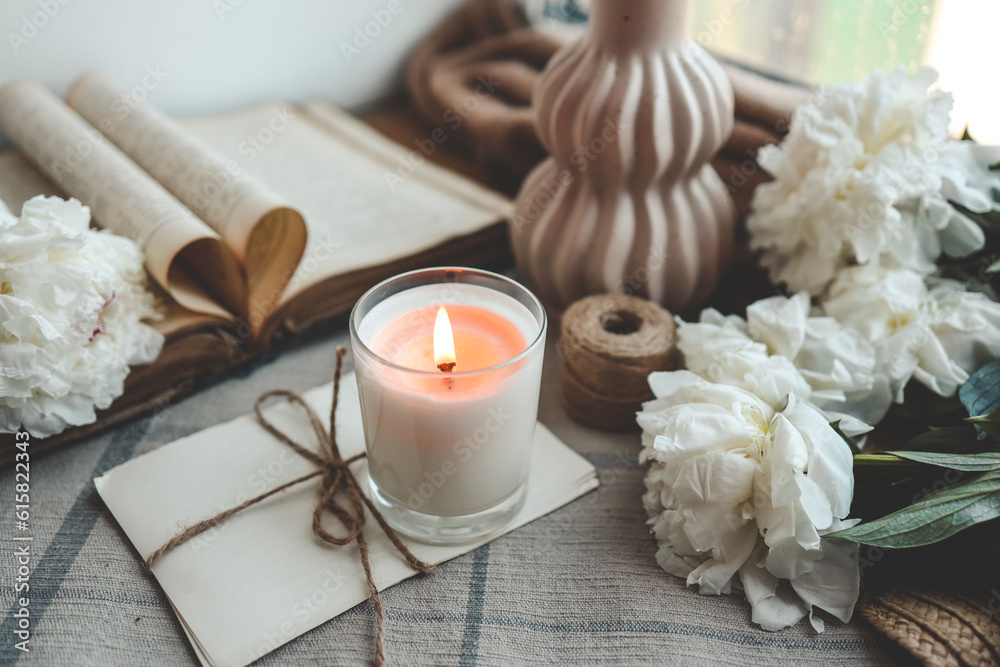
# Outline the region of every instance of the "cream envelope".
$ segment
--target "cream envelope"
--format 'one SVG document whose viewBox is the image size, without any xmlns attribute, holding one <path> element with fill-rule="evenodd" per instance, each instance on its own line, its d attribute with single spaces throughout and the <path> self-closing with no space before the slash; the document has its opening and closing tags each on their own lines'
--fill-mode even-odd
<svg viewBox="0 0 1000 667">
<path fill-rule="evenodd" d="M 310 527 L 317 482 L 313 479 L 247 509 L 162 557 L 152 569 L 204 665 L 243 666 L 367 599 L 368 593 L 356 545 L 333 547 L 315 538 Z M 95 487 L 141 556 L 145 558 L 182 529 L 314 469 L 312 465 L 268 434 L 251 415 L 191 435 L 116 467 L 95 480 Z M 595 468 L 538 423 L 529 491 L 525 505 L 505 532 L 513 530 L 564 505 L 598 486 Z M 345 459 L 365 449 L 356 384 L 352 374 L 343 377 L 337 417 L 338 444 Z M 364 531 L 371 548 L 373 576 L 380 591 L 414 575 L 375 523 L 369 520 Z M 269 420 L 299 443 L 315 443 L 303 411 L 280 400 L 266 410 Z M 434 546 L 403 539 L 414 554 L 425 562 L 440 563 L 473 550 L 485 542 L 454 546 Z M 332 384 L 311 390 L 303 396 L 319 415 L 329 414 Z M 366 478 L 366 465 L 364 459 L 351 466 L 360 481 Z M 429 575 L 435 577 L 447 576 L 447 571 Z"/>
</svg>

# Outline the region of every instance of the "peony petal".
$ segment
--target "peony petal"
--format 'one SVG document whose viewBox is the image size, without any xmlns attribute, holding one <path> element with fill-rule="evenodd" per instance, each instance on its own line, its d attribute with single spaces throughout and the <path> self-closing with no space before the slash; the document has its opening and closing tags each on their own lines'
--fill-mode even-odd
<svg viewBox="0 0 1000 667">
<path fill-rule="evenodd" d="M 648 382 L 653 394 L 658 398 L 667 398 L 673 396 L 688 387 L 695 386 L 702 386 L 708 384 L 706 380 L 689 371 L 681 370 L 677 371 L 655 372 L 649 375 Z"/>
<path fill-rule="evenodd" d="M 859 595 L 860 583 L 860 572 L 855 554 L 856 546 L 841 540 L 823 539 L 822 544 L 823 557 L 816 561 L 810 571 L 792 580 L 792 587 L 807 605 L 821 608 L 846 623 L 850 620 Z"/>
<path fill-rule="evenodd" d="M 960 258 L 966 257 L 982 249 L 985 244 L 985 236 L 983 228 L 958 211 L 951 209 L 947 224 L 941 235 L 942 249 L 948 256 Z"/>
<path fill-rule="evenodd" d="M 758 563 L 767 549 L 761 546 L 741 567 L 739 574 L 744 591 L 752 607 L 752 620 L 766 630 L 777 631 L 794 625 L 807 615 L 808 609 L 787 583 L 782 583 Z"/>
<path fill-rule="evenodd" d="M 773 449 L 770 455 L 770 501 L 775 506 L 786 505 L 795 501 L 802 494 L 796 479 L 806 468 L 809 458 L 809 449 L 802 435 L 783 413 L 774 418 L 773 433 Z"/>
<path fill-rule="evenodd" d="M 765 566 L 770 573 L 780 579 L 790 580 L 803 575 L 811 570 L 822 556 L 820 549 L 821 540 L 804 513 L 798 512 L 796 516 L 800 519 L 796 537 L 809 542 L 808 546 L 802 544 L 795 540 L 786 540 L 772 544 L 768 542 L 768 550 L 765 560 Z M 811 530 L 808 541 L 804 539 Z"/>
<path fill-rule="evenodd" d="M 656 560 L 663 570 L 672 575 L 686 579 L 690 573 L 698 566 L 690 562 L 691 559 L 682 557 L 676 554 L 672 549 L 669 542 L 663 542 L 657 551 L 656 556 Z"/>
<path fill-rule="evenodd" d="M 658 452 L 655 457 L 663 461 L 666 457 L 702 453 L 707 451 L 741 449 L 746 445 L 747 435 L 743 423 L 724 407 L 708 404 L 684 404 L 670 408 L 659 415 L 658 420 L 663 427 L 662 431 L 665 435 L 657 436 L 654 440 L 653 448 Z M 643 417 L 639 424 L 648 424 L 651 418 Z"/>
<path fill-rule="evenodd" d="M 816 486 L 813 496 L 823 497 L 826 507 L 820 507 L 814 502 L 803 501 L 804 507 L 814 518 L 814 522 L 821 531 L 829 526 L 833 518 L 845 518 L 849 512 L 854 489 L 853 455 L 849 446 L 829 425 L 828 419 L 808 404 L 799 403 L 784 414 L 788 421 L 802 436 L 808 450 L 808 457 L 805 468 L 808 474 L 809 483 Z"/>
<path fill-rule="evenodd" d="M 810 523 L 818 532 L 826 529 L 832 524 L 834 517 L 831 505 L 831 500 L 820 486 L 813 481 L 812 476 L 796 475 L 796 481 L 801 492 L 799 503 Z"/>
<path fill-rule="evenodd" d="M 736 531 L 742 528 L 742 522 L 738 518 L 743 503 L 753 496 L 756 465 L 748 459 L 722 452 L 711 452 L 688 460 L 683 463 L 679 474 L 673 485 L 673 493 L 679 504 L 689 509 L 688 520 L 685 531 L 696 549 L 705 551 L 718 547 L 724 556 L 729 537 Z"/>
<path fill-rule="evenodd" d="M 760 300 L 747 307 L 747 326 L 752 338 L 767 345 L 769 353 L 794 359 L 806 339 L 806 324 L 809 311 L 810 301 L 809 294 L 803 291 L 789 298 L 779 296 Z"/>
<path fill-rule="evenodd" d="M 844 402 L 828 402 L 823 405 L 823 411 L 830 417 L 830 421 L 841 420 L 841 430 L 850 437 L 867 432 L 873 428 L 868 424 L 877 424 L 884 418 L 892 404 L 894 398 L 889 378 L 883 373 L 879 372 L 874 375 L 872 388 L 846 393 Z M 844 416 L 856 421 L 852 422 L 845 421 Z"/>
</svg>

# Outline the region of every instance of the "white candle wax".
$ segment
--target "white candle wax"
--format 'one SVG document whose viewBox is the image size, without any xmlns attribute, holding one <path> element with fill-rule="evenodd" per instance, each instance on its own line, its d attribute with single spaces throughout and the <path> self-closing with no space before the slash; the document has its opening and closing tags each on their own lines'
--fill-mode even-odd
<svg viewBox="0 0 1000 667">
<path fill-rule="evenodd" d="M 516 493 L 527 479 L 539 393 L 542 353 L 534 344 L 542 329 L 538 320 L 521 302 L 501 292 L 479 285 L 450 283 L 446 285 L 425 285 L 394 294 L 373 307 L 357 325 L 357 336 L 373 356 L 357 356 L 357 375 L 363 408 L 370 476 L 381 491 L 416 512 L 439 516 L 463 516 L 489 509 Z M 437 311 L 444 305 L 453 331 L 456 365 L 450 373 L 439 369 L 434 361 L 433 334 Z"/>
</svg>

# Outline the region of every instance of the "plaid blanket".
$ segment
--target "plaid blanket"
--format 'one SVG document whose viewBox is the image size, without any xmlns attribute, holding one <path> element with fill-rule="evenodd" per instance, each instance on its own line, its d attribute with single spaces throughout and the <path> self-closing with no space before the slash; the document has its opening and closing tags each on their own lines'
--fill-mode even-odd
<svg viewBox="0 0 1000 667">
<path fill-rule="evenodd" d="M 840 665 L 905 663 L 908 659 L 903 651 L 858 617 L 846 626 L 832 620 L 819 636 L 807 624 L 773 635 L 750 623 L 749 606 L 740 596 L 702 597 L 659 568 L 641 502 L 643 471 L 637 464 L 638 435 L 600 433 L 574 423 L 565 415 L 556 398 L 557 359 L 549 347 L 540 417 L 557 435 L 598 467 L 602 485 L 597 491 L 466 556 L 444 564 L 434 575 L 407 580 L 384 593 L 390 624 L 388 651 L 391 665 L 621 664 L 638 665 L 796 665 L 828 662 Z M 4 509 L 4 556 L 0 565 L 4 610 L 0 663 L 7 665 L 191 665 L 196 659 L 161 591 L 95 493 L 91 479 L 119 463 L 188 434 L 249 412 L 257 395 L 272 387 L 304 390 L 329 381 L 335 345 L 348 343 L 343 329 L 323 340 L 303 343 L 273 361 L 128 426 L 31 462 L 31 517 L 27 531 L 14 531 L 12 510 Z M 367 602 L 261 659 L 261 665 L 307 664 L 355 665 L 369 662 L 374 631 L 372 607 Z M 14 650 L 16 565 L 12 535 L 30 536 L 30 653 Z M 14 470 L 4 470 L 0 495 L 9 509 L 14 503 Z"/>
</svg>

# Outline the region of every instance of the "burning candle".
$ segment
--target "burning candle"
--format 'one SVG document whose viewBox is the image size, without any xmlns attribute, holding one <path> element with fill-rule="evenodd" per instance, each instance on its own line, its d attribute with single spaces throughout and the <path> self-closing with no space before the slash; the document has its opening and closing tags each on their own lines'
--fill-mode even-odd
<svg viewBox="0 0 1000 667">
<path fill-rule="evenodd" d="M 515 282 L 490 272 L 460 268 L 439 268 L 406 273 L 377 285 L 360 299 L 351 314 L 351 333 L 365 430 L 371 498 L 395 529 L 425 542 L 448 543 L 478 539 L 498 531 L 516 515 L 525 498 L 539 394 L 546 322 L 543 308 L 531 293 Z"/>
</svg>

